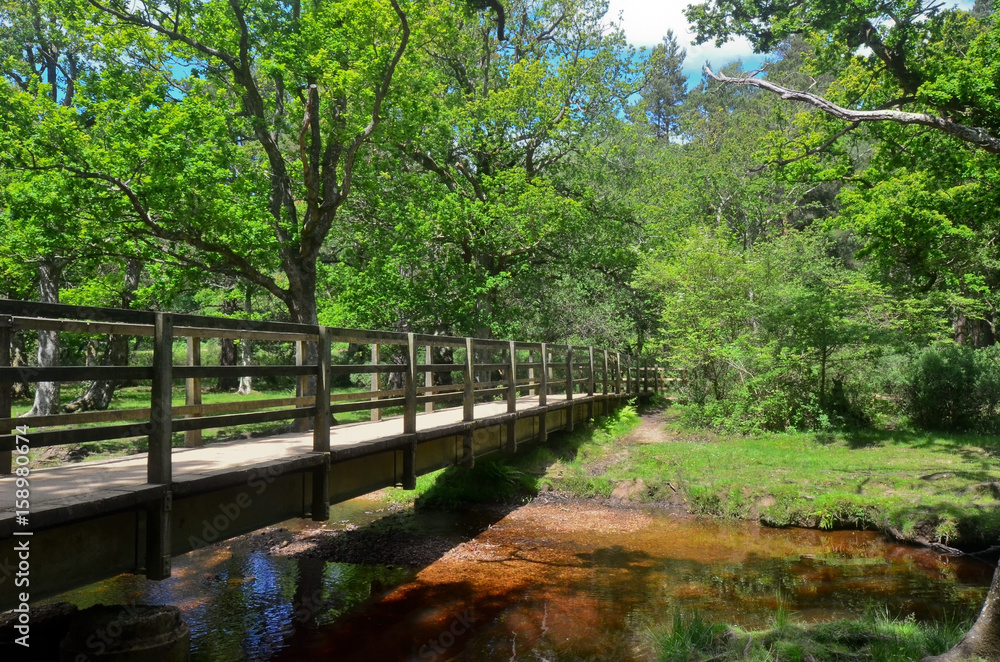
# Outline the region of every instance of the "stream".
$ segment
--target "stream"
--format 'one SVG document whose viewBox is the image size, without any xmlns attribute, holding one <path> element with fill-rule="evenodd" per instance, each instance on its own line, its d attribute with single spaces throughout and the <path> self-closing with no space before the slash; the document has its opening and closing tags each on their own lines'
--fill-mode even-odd
<svg viewBox="0 0 1000 662">
<path fill-rule="evenodd" d="M 412 536 L 366 539 L 380 562 L 348 563 L 325 560 L 324 544 L 364 532 L 388 514 L 382 501 L 357 499 L 331 507 L 331 519 L 322 525 L 296 520 L 176 558 L 172 578 L 158 583 L 127 574 L 58 596 L 49 602 L 68 601 L 82 608 L 95 604 L 144 603 L 177 605 L 191 630 L 193 662 L 249 660 L 647 660 L 641 641 L 650 625 L 670 620 L 675 611 L 698 612 L 706 619 L 757 628 L 770 624 L 780 608 L 801 622 L 853 617 L 872 607 L 921 619 L 974 616 L 980 609 L 994 568 L 976 559 L 943 557 L 929 550 L 889 543 L 876 532 L 765 528 L 751 523 L 704 520 L 655 509 L 618 508 L 591 502 L 553 499 L 511 509 L 462 512 L 411 512 L 393 515 Z M 415 568 L 392 562 L 395 555 L 419 550 L 425 558 Z"/>
</svg>

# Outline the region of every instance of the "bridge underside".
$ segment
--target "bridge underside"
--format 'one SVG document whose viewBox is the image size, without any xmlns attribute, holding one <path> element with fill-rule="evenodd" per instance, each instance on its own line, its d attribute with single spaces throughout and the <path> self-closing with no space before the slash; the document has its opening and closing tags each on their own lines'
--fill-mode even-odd
<svg viewBox="0 0 1000 662">
<path fill-rule="evenodd" d="M 169 575 L 169 558 L 298 516 L 325 520 L 327 506 L 388 486 L 411 485 L 415 476 L 470 461 L 475 457 L 501 450 L 514 451 L 518 443 L 544 439 L 550 431 L 572 428 L 575 423 L 609 412 L 624 400 L 620 395 L 578 396 L 568 402 L 563 395 L 548 395 L 548 405 L 539 408 L 537 396 L 518 398 L 516 412 L 508 412 L 505 401 L 475 405 L 475 421 L 462 421 L 462 408 L 441 410 L 417 416 L 417 433 L 402 434 L 402 419 L 333 427 L 330 453 L 312 452 L 312 433 L 298 433 L 173 451 L 173 482 L 169 485 L 146 484 L 146 455 L 35 470 L 31 474 L 30 536 L 16 535 L 14 481 L 8 477 L 0 482 L 0 611 L 19 605 L 21 593 L 29 593 L 31 602 L 122 573 L 144 573 L 152 577 Z M 24 541 L 28 541 L 30 571 L 18 578 L 20 556 Z M 170 549 L 159 568 L 149 568 L 152 547 Z"/>
</svg>

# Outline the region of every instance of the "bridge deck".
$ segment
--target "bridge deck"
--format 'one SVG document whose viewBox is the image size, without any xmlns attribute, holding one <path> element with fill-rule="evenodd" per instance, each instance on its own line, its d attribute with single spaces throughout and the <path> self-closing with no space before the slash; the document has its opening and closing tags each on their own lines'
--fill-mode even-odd
<svg viewBox="0 0 1000 662">
<path fill-rule="evenodd" d="M 66 518 L 70 509 L 75 517 L 86 516 L 88 511 L 96 513 L 115 507 L 128 506 L 162 497 L 165 487 L 146 483 L 147 457 L 142 454 L 109 460 L 77 463 L 30 471 L 30 527 L 48 526 Z M 197 448 L 174 449 L 172 453 L 173 491 L 195 490 L 198 484 L 217 478 L 245 474 L 249 468 L 279 464 L 307 466 L 322 462 L 322 454 L 314 453 L 312 431 L 217 443 Z M 336 426 L 331 429 L 331 454 L 333 458 L 362 455 L 384 449 L 402 437 L 402 417 L 379 421 Z M 418 414 L 417 419 L 417 435 L 462 423 L 463 409 L 459 407 Z M 0 478 L 0 531 L 10 531 L 14 525 L 15 509 L 15 476 Z M 501 401 L 475 405 L 475 420 L 484 422 L 507 413 L 507 402 Z M 517 399 L 517 408 L 520 412 L 538 408 L 538 396 L 526 396 Z M 548 395 L 549 404 L 565 403 L 565 395 Z"/>
</svg>

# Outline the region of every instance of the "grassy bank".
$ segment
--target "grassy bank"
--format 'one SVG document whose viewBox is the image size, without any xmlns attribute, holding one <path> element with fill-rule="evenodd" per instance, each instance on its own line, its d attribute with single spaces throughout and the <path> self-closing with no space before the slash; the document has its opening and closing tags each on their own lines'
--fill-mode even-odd
<svg viewBox="0 0 1000 662">
<path fill-rule="evenodd" d="M 682 429 L 667 409 L 655 435 L 647 435 L 644 443 L 583 445 L 572 460 L 552 464 L 544 482 L 582 496 L 610 496 L 615 487 L 625 481 L 638 481 L 632 500 L 653 502 L 668 501 L 685 506 L 693 514 L 756 520 L 774 526 L 880 528 L 905 539 L 923 539 L 966 548 L 982 548 L 997 544 L 1000 525 L 1000 437 L 901 432 L 874 432 L 859 434 L 776 434 L 750 438 L 717 435 Z"/>
<path fill-rule="evenodd" d="M 625 406 L 608 417 L 602 417 L 577 427 L 573 433 L 554 433 L 545 444 L 532 443 L 523 445 L 515 455 L 494 453 L 476 459 L 475 468 L 452 467 L 418 477 L 416 489 L 412 491 L 384 490 L 379 493 L 381 498 L 387 502 L 401 504 L 415 503 L 419 507 L 448 509 L 470 504 L 502 504 L 523 503 L 552 485 L 553 467 L 564 466 L 569 463 L 586 463 L 620 440 L 639 425 L 640 419 L 634 407 Z"/>
<path fill-rule="evenodd" d="M 759 631 L 749 631 L 704 621 L 698 615 L 686 616 L 676 611 L 671 621 L 647 630 L 646 642 L 658 662 L 687 662 L 691 660 L 778 662 L 865 660 L 872 662 L 912 662 L 925 656 L 943 653 L 954 645 L 972 623 L 955 621 L 920 623 L 911 618 L 896 619 L 870 608 L 861 618 L 825 623 L 797 624 L 787 612 L 779 610 L 772 628 Z"/>
</svg>

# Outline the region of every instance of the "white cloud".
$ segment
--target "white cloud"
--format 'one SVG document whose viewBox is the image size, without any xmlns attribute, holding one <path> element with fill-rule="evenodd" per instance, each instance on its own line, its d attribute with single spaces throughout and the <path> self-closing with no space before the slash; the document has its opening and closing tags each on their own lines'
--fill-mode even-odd
<svg viewBox="0 0 1000 662">
<path fill-rule="evenodd" d="M 760 61 L 760 57 L 753 54 L 753 49 L 746 39 L 740 38 L 729 42 L 718 48 L 712 43 L 693 46 L 694 36 L 683 13 L 684 8 L 693 0 L 662 0 L 658 2 L 647 0 L 611 0 L 607 18 L 621 26 L 629 42 L 638 47 L 652 47 L 660 43 L 668 30 L 673 30 L 679 45 L 687 51 L 684 72 L 696 79 L 707 60 L 715 69 L 735 59 L 756 63 Z"/>
<path fill-rule="evenodd" d="M 733 60 L 742 59 L 746 68 L 751 68 L 760 64 L 764 57 L 753 54 L 753 48 L 746 39 L 740 38 L 730 41 L 717 49 L 712 42 L 696 46 L 692 44 L 694 36 L 683 13 L 684 8 L 696 0 L 610 0 L 606 20 L 615 22 L 622 27 L 629 42 L 638 47 L 653 47 L 661 42 L 668 29 L 672 29 L 680 46 L 688 51 L 683 71 L 693 80 L 697 80 L 706 61 L 716 69 Z M 970 10 L 975 0 L 954 0 L 948 5 Z"/>
</svg>

